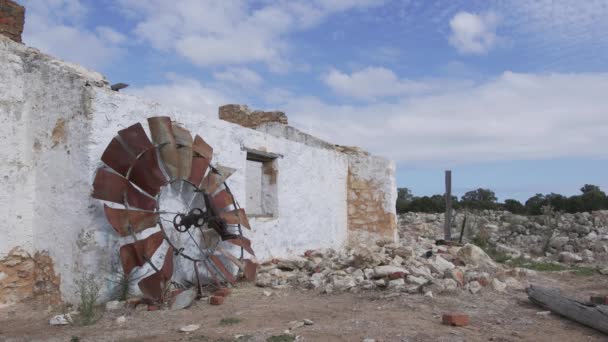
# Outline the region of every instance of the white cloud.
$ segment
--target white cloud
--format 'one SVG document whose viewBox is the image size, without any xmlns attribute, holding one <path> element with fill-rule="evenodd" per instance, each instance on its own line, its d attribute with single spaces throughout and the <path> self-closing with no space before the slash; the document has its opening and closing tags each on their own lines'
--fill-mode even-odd
<svg viewBox="0 0 608 342">
<path fill-rule="evenodd" d="M 378 5 L 385 0 L 297 0 L 254 3 L 243 1 L 205 0 L 186 0 L 176 1 L 154 0 L 150 1 L 128 0 L 118 0 L 128 14 L 139 18 L 135 30 L 136 35 L 142 40 L 151 43 L 155 48 L 175 52 L 189 59 L 192 63 L 202 66 L 225 64 L 243 64 L 253 62 L 264 62 L 274 71 L 284 71 L 289 65 L 286 56 L 290 47 L 285 38 L 291 32 L 308 29 L 317 25 L 331 14 L 341 11 Z"/>
<path fill-rule="evenodd" d="M 372 99 L 382 97 L 393 96 L 426 91 L 432 87 L 428 84 L 404 79 L 399 79 L 391 70 L 381 67 L 369 67 L 347 74 L 335 69 L 330 70 L 327 74 L 323 75 L 322 79 L 335 93 L 346 96 L 363 99 Z"/>
<path fill-rule="evenodd" d="M 301 96 L 275 87 L 269 91 L 266 100 L 271 107 L 286 111 L 293 125 L 333 143 L 358 146 L 401 162 L 429 165 L 506 160 L 532 160 L 568 157 L 587 158 L 608 158 L 608 151 L 604 148 L 608 122 L 608 74 L 526 74 L 506 72 L 497 77 L 480 83 L 455 82 L 461 86 L 438 88 L 432 93 L 401 96 L 394 101 L 375 102 L 364 105 L 350 105 L 330 104 L 311 96 Z M 192 79 L 171 75 L 169 84 L 148 86 L 131 92 L 172 105 L 215 116 L 219 105 L 235 102 L 234 98 L 213 90 Z"/>
<path fill-rule="evenodd" d="M 209 117 L 217 117 L 218 107 L 222 105 L 230 102 L 225 95 L 211 88 L 204 86 L 197 80 L 170 73 L 165 76 L 169 82 L 163 84 L 149 85 L 137 88 L 128 87 L 125 91 L 131 94 L 150 99 L 174 107 L 183 108 L 197 113 L 201 113 Z"/>
<path fill-rule="evenodd" d="M 564 157 L 608 157 L 608 151 L 604 148 L 606 132 L 608 128 L 608 99 L 605 95 L 608 91 L 608 74 L 522 74 L 506 72 L 499 77 L 477 84 L 442 89 L 432 94 L 405 96 L 394 102 L 380 102 L 358 106 L 329 104 L 313 97 L 293 97 L 285 99 L 278 107 L 287 112 L 291 122 L 301 128 L 335 143 L 358 145 L 396 160 L 423 164 L 524 159 L 544 159 Z"/>
<path fill-rule="evenodd" d="M 457 49 L 461 54 L 486 54 L 496 43 L 498 38 L 496 34 L 496 28 L 499 21 L 498 17 L 495 13 L 491 12 L 481 14 L 480 15 L 462 11 L 456 14 L 449 22 L 451 33 L 449 37 L 449 43 Z"/>
<path fill-rule="evenodd" d="M 95 29 L 99 37 L 103 40 L 111 44 L 121 44 L 127 41 L 127 37 L 123 34 L 109 27 L 105 26 L 99 26 Z"/>
<path fill-rule="evenodd" d="M 93 31 L 86 29 L 82 23 L 87 17 L 87 8 L 78 0 L 54 0 L 52 1 L 28 1 L 24 3 L 26 10 L 26 22 L 23 37 L 24 42 L 45 52 L 63 59 L 83 65 L 90 68 L 97 68 L 110 63 L 125 52 L 121 45 L 126 39 L 122 34 L 108 27 L 99 27 Z"/>
<path fill-rule="evenodd" d="M 254 71 L 247 68 L 241 67 L 233 67 L 220 72 L 214 72 L 213 75 L 214 78 L 219 81 L 231 83 L 235 85 L 246 87 L 255 87 L 260 85 L 263 80 L 261 76 Z"/>
</svg>

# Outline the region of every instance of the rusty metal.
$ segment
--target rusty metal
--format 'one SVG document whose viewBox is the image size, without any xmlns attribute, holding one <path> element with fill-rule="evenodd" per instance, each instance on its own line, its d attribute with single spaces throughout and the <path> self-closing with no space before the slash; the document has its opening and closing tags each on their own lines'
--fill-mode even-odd
<svg viewBox="0 0 608 342">
<path fill-rule="evenodd" d="M 179 176 L 177 146 L 175 137 L 173 133 L 171 121 L 169 117 L 153 117 L 148 118 L 148 122 L 153 142 L 158 145 L 161 158 L 168 174 L 172 180 Z"/>
<path fill-rule="evenodd" d="M 148 298 L 155 299 L 159 299 L 161 302 L 165 300 L 165 288 L 172 276 L 173 272 L 173 248 L 169 247 L 165 256 L 163 264 L 160 270 L 145 278 L 139 281 L 138 285 L 143 294 Z"/>
<path fill-rule="evenodd" d="M 203 180 L 200 187 L 202 190 L 209 194 L 213 194 L 236 170 L 235 169 L 222 166 L 218 165 L 215 169 L 211 170 Z"/>
<path fill-rule="evenodd" d="M 106 165 L 114 170 L 125 177 L 130 167 L 136 158 L 129 152 L 125 148 L 119 140 L 114 137 L 102 155 L 101 159 Z"/>
<path fill-rule="evenodd" d="M 232 274 L 225 266 L 219 257 L 214 255 L 209 255 L 209 259 L 215 266 L 220 272 L 223 277 L 230 283 L 234 285 L 236 282 L 236 280 Z"/>
<path fill-rule="evenodd" d="M 123 245 L 119 251 L 123 268 L 126 275 L 130 274 L 134 267 L 142 266 L 149 261 L 154 253 L 162 243 L 164 239 L 164 235 L 162 231 L 155 233 L 144 239 L 131 243 Z"/>
<path fill-rule="evenodd" d="M 211 201 L 215 207 L 216 208 L 220 210 L 225 208 L 231 205 L 233 205 L 234 201 L 233 197 L 228 191 L 224 190 L 222 190 L 213 196 Z"/>
<path fill-rule="evenodd" d="M 143 294 L 154 302 L 162 302 L 179 292 L 169 289 L 173 272 L 173 257 L 178 256 L 192 261 L 196 271 L 196 284 L 200 287 L 202 281 L 198 272 L 199 264 L 206 268 L 213 282 L 219 286 L 222 282 L 220 278 L 232 284 L 236 283 L 236 277 L 228 263 L 236 265 L 245 280 L 254 280 L 258 266 L 253 260 L 243 258 L 243 250 L 254 256 L 250 240 L 242 236 L 241 227 L 251 228 L 245 211 L 239 207 L 225 182 L 236 170 L 224 166 L 209 167 L 213 157 L 213 148 L 197 135 L 193 138 L 188 130 L 172 122 L 169 117 L 153 117 L 148 119 L 152 140 L 148 137 L 142 125 L 138 123 L 118 132 L 118 137 L 113 138 L 100 159 L 108 166 L 98 170 L 94 180 L 92 197 L 125 205 L 125 209 L 104 205 L 104 211 L 110 224 L 120 237 L 131 236 L 136 241 L 122 246 L 119 251 L 124 273 L 129 274 L 136 268 L 149 264 L 154 271 L 137 283 Z M 168 190 L 186 205 L 188 211 L 174 212 L 162 209 L 163 201 L 158 202 L 151 196 L 157 196 L 166 185 L 172 187 Z M 166 240 L 169 246 L 166 256 L 156 256 L 164 264 L 158 267 L 152 263 L 151 258 L 161 245 Z M 172 242 L 172 235 L 185 233 L 199 250 L 185 249 L 181 239 Z M 218 246 L 221 239 L 241 248 L 240 257 Z M 204 236 L 204 232 L 213 232 L 215 239 L 196 240 L 189 229 L 199 229 Z M 156 226 L 162 229 L 144 239 L 140 239 L 140 232 Z M 177 181 L 187 185 L 173 186 Z M 169 235 L 167 229 L 173 230 Z"/>
<path fill-rule="evenodd" d="M 157 223 L 159 215 L 154 212 L 112 208 L 104 204 L 104 211 L 108 220 L 111 225 L 117 232 L 121 236 L 127 236 L 133 233 L 137 233 L 147 228 L 155 227 Z"/>
<path fill-rule="evenodd" d="M 241 247 L 247 251 L 251 255 L 255 256 L 255 254 L 252 248 L 251 247 L 251 241 L 244 237 L 240 236 L 238 237 L 226 240 L 225 241 L 235 245 Z"/>
<path fill-rule="evenodd" d="M 207 159 L 211 161 L 213 153 L 213 148 L 205 142 L 203 138 L 198 135 L 196 135 L 193 142 L 192 146 L 193 152 L 197 154 L 199 156 Z"/>
<path fill-rule="evenodd" d="M 226 212 L 222 212 L 218 215 L 228 224 L 238 225 L 239 224 L 246 228 L 251 229 L 247 216 L 244 209 L 240 208 L 241 209 L 237 209 L 230 211 Z"/>
<path fill-rule="evenodd" d="M 201 183 L 210 164 L 210 160 L 206 158 L 202 157 L 194 156 L 192 159 L 192 163 L 190 175 L 188 181 L 198 187 Z"/>
<path fill-rule="evenodd" d="M 130 171 L 129 180 L 147 193 L 153 196 L 157 195 L 161 187 L 167 183 L 167 181 L 159 165 L 155 149 L 149 149 L 141 154 L 134 162 Z"/>
<path fill-rule="evenodd" d="M 140 123 L 137 123 L 127 128 L 117 132 L 119 136 L 125 144 L 131 150 L 134 155 L 138 155 L 142 152 L 146 150 L 150 149 L 154 147 Z"/>
<path fill-rule="evenodd" d="M 244 259 L 243 261 L 244 267 L 245 265 L 243 273 L 246 280 L 251 281 L 255 281 L 257 272 L 258 264 L 249 259 Z"/>
<path fill-rule="evenodd" d="M 183 179 L 189 179 L 190 174 L 192 167 L 193 149 L 192 151 L 193 139 L 189 131 L 177 124 L 172 124 L 172 130 L 174 134 L 177 147 L 177 156 L 178 178 Z"/>
</svg>

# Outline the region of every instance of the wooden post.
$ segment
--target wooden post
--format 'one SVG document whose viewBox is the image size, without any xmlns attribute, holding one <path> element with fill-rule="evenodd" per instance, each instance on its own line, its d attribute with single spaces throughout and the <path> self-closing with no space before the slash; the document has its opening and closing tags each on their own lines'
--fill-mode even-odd
<svg viewBox="0 0 608 342">
<path fill-rule="evenodd" d="M 446 207 L 444 227 L 444 240 L 451 241 L 451 230 L 452 208 L 451 183 L 451 170 L 445 170 L 445 185 L 446 189 L 445 194 L 445 201 Z"/>
</svg>

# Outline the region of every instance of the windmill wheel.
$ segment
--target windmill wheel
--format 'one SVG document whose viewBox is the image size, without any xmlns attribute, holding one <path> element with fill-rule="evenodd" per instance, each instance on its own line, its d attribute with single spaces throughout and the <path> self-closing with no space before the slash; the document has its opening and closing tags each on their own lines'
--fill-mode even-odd
<svg viewBox="0 0 608 342">
<path fill-rule="evenodd" d="M 148 121 L 151 141 L 140 123 L 119 131 L 106 148 L 101 158 L 104 165 L 97 170 L 93 186 L 93 197 L 104 201 L 104 211 L 110 224 L 118 234 L 123 245 L 118 249 L 124 274 L 131 279 L 137 279 L 139 288 L 145 297 L 161 302 L 166 300 L 170 284 L 186 287 L 196 281 L 198 285 L 207 282 L 234 284 L 240 272 L 247 281 L 255 278 L 257 266 L 250 241 L 242 235 L 241 227 L 250 228 L 245 211 L 239 207 L 225 181 L 236 170 L 221 166 L 210 166 L 214 150 L 197 134 L 193 139 L 190 132 L 167 117 L 150 117 Z"/>
</svg>

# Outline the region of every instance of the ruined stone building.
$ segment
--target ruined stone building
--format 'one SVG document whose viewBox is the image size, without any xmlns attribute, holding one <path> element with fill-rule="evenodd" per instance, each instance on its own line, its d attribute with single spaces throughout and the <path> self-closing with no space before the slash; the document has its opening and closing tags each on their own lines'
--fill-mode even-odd
<svg viewBox="0 0 608 342">
<path fill-rule="evenodd" d="M 93 273 L 106 295 L 115 284 L 110 280 L 116 271 L 119 239 L 105 219 L 102 202 L 91 197 L 92 184 L 102 153 L 117 131 L 152 116 L 166 115 L 203 137 L 214 149 L 214 161 L 237 170 L 228 182 L 237 199 L 247 211 L 252 229 L 245 234 L 251 239 L 259 261 L 302 254 L 309 249 L 325 247 L 339 249 L 349 244 L 396 238 L 395 202 L 396 198 L 395 167 L 393 162 L 357 149 L 333 145 L 290 126 L 285 113 L 250 111 L 246 106 L 232 105 L 221 106 L 218 113 L 194 113 L 111 90 L 107 80 L 100 74 L 60 60 L 20 43 L 23 26 L 23 9 L 9 6 L 10 2 L 0 0 L 0 136 L 2 140 L 0 210 L 4 223 L 0 228 L 0 305 L 9 305 L 24 298 L 43 297 L 56 301 L 75 301 L 75 283 L 83 273 Z"/>
</svg>

